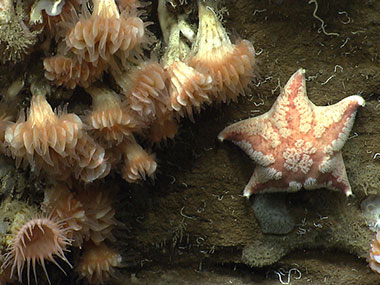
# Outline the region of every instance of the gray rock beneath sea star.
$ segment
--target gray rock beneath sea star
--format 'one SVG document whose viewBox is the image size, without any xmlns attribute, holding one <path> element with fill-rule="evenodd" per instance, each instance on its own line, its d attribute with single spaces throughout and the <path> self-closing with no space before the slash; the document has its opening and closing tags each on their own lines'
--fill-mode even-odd
<svg viewBox="0 0 380 285">
<path fill-rule="evenodd" d="M 255 216 L 259 223 L 261 229 L 263 233 L 268 234 L 287 234 L 293 230 L 295 226 L 295 222 L 293 218 L 289 213 L 287 209 L 285 195 L 280 193 L 273 194 L 256 194 L 254 199 L 253 206 Z"/>
</svg>

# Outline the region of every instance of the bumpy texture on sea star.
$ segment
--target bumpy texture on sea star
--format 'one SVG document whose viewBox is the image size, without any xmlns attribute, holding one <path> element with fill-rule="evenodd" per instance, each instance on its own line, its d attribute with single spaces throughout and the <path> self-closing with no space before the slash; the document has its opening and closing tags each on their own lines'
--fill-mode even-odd
<svg viewBox="0 0 380 285">
<path fill-rule="evenodd" d="M 256 164 L 254 172 L 244 190 L 244 196 L 249 197 L 252 193 L 263 192 L 278 192 L 283 191 L 294 192 L 299 190 L 303 187 L 308 190 L 322 188 L 342 191 L 348 196 L 352 194 L 341 152 L 352 128 L 358 106 L 364 106 L 365 102 L 363 98 L 355 95 L 346 98 L 331 106 L 316 106 L 308 99 L 306 91 L 305 70 L 300 68 L 289 80 L 271 109 L 265 114 L 238 122 L 224 129 L 218 136 L 219 141 L 229 140 L 243 149 Z"/>
</svg>

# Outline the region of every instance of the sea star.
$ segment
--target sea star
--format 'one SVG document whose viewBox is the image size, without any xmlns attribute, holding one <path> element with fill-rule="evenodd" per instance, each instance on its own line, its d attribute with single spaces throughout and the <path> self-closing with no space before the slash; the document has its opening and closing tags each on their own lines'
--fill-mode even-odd
<svg viewBox="0 0 380 285">
<path fill-rule="evenodd" d="M 365 102 L 363 98 L 356 95 L 348 97 L 331 106 L 316 106 L 308 99 L 306 91 L 305 70 L 301 68 L 293 74 L 270 110 L 264 114 L 238 122 L 225 128 L 218 136 L 219 141 L 230 140 L 244 150 L 256 164 L 254 172 L 244 190 L 244 196 L 249 197 L 252 193 L 263 192 L 278 192 L 282 191 L 293 192 L 298 191 L 303 187 L 308 190 L 320 188 L 325 188 L 342 191 L 348 196 L 352 194 L 341 152 L 352 128 L 358 106 L 364 106 Z"/>
</svg>

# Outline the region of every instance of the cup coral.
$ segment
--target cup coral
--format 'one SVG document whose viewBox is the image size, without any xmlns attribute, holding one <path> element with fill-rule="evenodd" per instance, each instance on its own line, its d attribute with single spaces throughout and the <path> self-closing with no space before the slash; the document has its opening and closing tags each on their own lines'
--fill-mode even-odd
<svg viewBox="0 0 380 285">
<path fill-rule="evenodd" d="M 51 57 L 45 58 L 43 62 L 45 71 L 45 77 L 59 86 L 63 85 L 68 88 L 73 89 L 78 85 L 85 88 L 98 79 L 102 76 L 104 71 L 107 67 L 107 65 L 103 60 L 99 60 L 94 63 L 90 62 L 84 61 L 79 62 L 77 59 L 63 56 L 55 56 Z"/>
<path fill-rule="evenodd" d="M 86 189 L 80 189 L 77 195 L 77 199 L 81 202 L 84 208 L 87 217 L 87 221 L 85 225 L 89 230 L 83 230 L 83 232 L 88 232 L 87 237 L 86 235 L 85 240 L 90 240 L 97 245 L 107 239 L 115 242 L 115 238 L 112 234 L 112 231 L 116 225 L 122 225 L 114 218 L 115 212 L 113 205 L 113 200 L 110 193 L 103 191 L 105 189 L 97 188 L 96 186 L 92 186 Z"/>
<path fill-rule="evenodd" d="M 140 0 L 116 0 L 116 2 L 119 6 L 121 10 L 126 10 L 131 13 L 136 11 L 138 8 L 143 7 L 143 5 Z"/>
<path fill-rule="evenodd" d="M 82 204 L 67 187 L 61 184 L 57 184 L 44 190 L 44 198 L 43 205 L 47 212 L 51 213 L 52 216 L 56 216 L 62 221 L 63 227 L 71 230 L 67 233 L 67 237 L 72 240 L 72 245 L 78 247 L 82 245 L 84 236 L 88 235 L 87 234 L 86 229 L 87 217 L 84 208 Z"/>
<path fill-rule="evenodd" d="M 136 141 L 126 140 L 121 147 L 124 155 L 124 165 L 122 169 L 122 177 L 127 181 L 132 183 L 142 179 L 144 180 L 148 177 L 153 177 L 157 167 L 157 164 L 155 160 L 154 155 L 147 153 Z"/>
<path fill-rule="evenodd" d="M 48 0 L 40 0 L 38 4 L 34 6 L 41 11 L 38 19 L 40 22 L 42 17 L 45 26 L 48 30 L 50 36 L 54 36 L 59 37 L 63 36 L 62 30 L 65 30 L 61 27 L 68 23 L 73 23 L 77 17 L 77 12 L 80 8 L 82 0 L 65 0 L 57 1 L 53 2 Z M 31 15 L 34 10 L 32 7 Z M 33 19 L 32 15 L 30 16 L 31 20 Z"/>
<path fill-rule="evenodd" d="M 55 259 L 54 254 L 71 266 L 64 253 L 67 247 L 71 245 L 71 241 L 67 236 L 69 229 L 64 227 L 63 222 L 51 217 L 36 217 L 28 219 L 25 214 L 19 213 L 14 220 L 11 231 L 12 237 L 9 243 L 4 263 L 2 268 L 11 267 L 11 277 L 17 269 L 17 275 L 20 282 L 22 282 L 22 273 L 26 260 L 28 285 L 30 282 L 30 268 L 32 267 L 37 285 L 36 266 L 36 262 L 41 265 L 50 283 L 45 264 L 45 260 L 51 261 L 55 264 L 64 272 Z"/>
<path fill-rule="evenodd" d="M 106 153 L 104 148 L 94 141 L 89 135 L 85 133 L 78 140 L 75 150 L 76 152 L 74 156 L 69 159 L 71 165 L 75 175 L 75 179 L 80 179 L 87 183 L 92 182 L 95 180 L 103 178 L 109 174 L 111 167 L 111 165 L 106 156 Z"/>
<path fill-rule="evenodd" d="M 109 89 L 103 88 L 92 87 L 85 90 L 92 96 L 93 103 L 92 106 L 92 111 L 87 113 L 86 120 L 87 123 L 93 131 L 94 137 L 101 141 L 106 145 L 110 146 L 113 144 L 119 144 L 126 138 L 132 138 L 133 133 L 140 132 L 142 128 L 145 124 L 140 120 L 137 119 L 126 104 L 121 99 L 116 93 Z"/>
<path fill-rule="evenodd" d="M 30 22 L 34 24 L 43 22 L 43 18 L 42 14 L 43 12 L 50 16 L 53 16 L 62 15 L 64 5 L 65 6 L 67 6 L 64 0 L 51 1 L 47 0 L 36 0 L 32 6 L 31 8 L 30 17 Z"/>
<path fill-rule="evenodd" d="M 96 62 L 100 57 L 107 61 L 111 61 L 111 56 L 119 52 L 120 58 L 124 59 L 128 57 L 130 51 L 145 40 L 145 26 L 142 20 L 138 17 L 124 13 L 120 14 L 117 6 L 114 0 L 93 0 L 94 7 L 91 15 L 85 4 L 82 7 L 83 12 L 80 19 L 66 37 L 66 44 L 69 50 L 88 62 Z"/>
<path fill-rule="evenodd" d="M 199 8 L 199 26 L 196 40 L 192 47 L 189 65 L 195 68 L 198 71 L 210 75 L 213 80 L 213 87 L 217 101 L 228 102 L 231 100 L 236 101 L 239 94 L 244 95 L 244 90 L 254 77 L 255 65 L 255 51 L 251 43 L 246 40 L 241 40 L 236 44 L 232 44 L 225 30 L 219 20 L 213 9 L 210 1 L 199 1 L 198 10 Z"/>
<path fill-rule="evenodd" d="M 110 167 L 105 158 L 105 150 L 99 145 L 94 142 L 84 131 L 84 125 L 78 116 L 74 114 L 68 114 L 66 108 L 58 109 L 58 112 L 54 112 L 43 94 L 35 94 L 32 98 L 30 108 L 26 119 L 23 111 L 17 122 L 8 127 L 5 132 L 5 143 L 11 154 L 16 160 L 16 165 L 19 166 L 22 161 L 27 161 L 32 166 L 32 170 L 38 173 L 40 169 L 44 169 L 48 173 L 61 179 L 65 179 L 74 171 L 75 176 L 87 182 L 103 177 L 108 174 Z"/>
<path fill-rule="evenodd" d="M 173 138 L 177 132 L 178 128 L 178 124 L 174 117 L 173 111 L 170 105 L 170 99 L 167 87 L 167 74 L 161 65 L 158 62 L 153 61 L 146 63 L 142 63 L 132 70 L 128 76 L 124 75 L 115 75 L 116 80 L 123 90 L 130 108 L 136 112 L 138 118 L 146 122 L 151 124 L 147 136 L 150 141 L 154 143 L 158 143 L 162 140 L 166 140 L 168 138 Z"/>
<path fill-rule="evenodd" d="M 76 270 L 81 278 L 86 278 L 89 284 L 102 284 L 105 282 L 110 281 L 111 278 L 115 276 L 115 267 L 122 267 L 122 257 L 116 250 L 109 247 L 103 242 L 98 245 L 89 242 L 84 245 L 84 253 L 80 260 L 79 264 L 76 266 Z"/>
<path fill-rule="evenodd" d="M 7 114 L 2 114 L 4 115 L 0 115 L 0 152 L 3 153 L 7 153 L 8 150 L 6 149 L 5 142 L 5 133 L 7 128 L 13 124 L 10 120 L 11 120 L 11 117 L 6 115 Z"/>
<path fill-rule="evenodd" d="M 157 118 L 159 113 L 164 113 L 168 110 L 169 96 L 168 91 L 166 86 L 167 76 L 163 68 L 158 62 L 153 61 L 140 64 L 127 75 L 120 76 L 116 78 L 117 81 L 124 91 L 127 101 L 131 108 L 133 110 L 139 115 L 142 120 L 151 121 Z"/>
<path fill-rule="evenodd" d="M 66 114 L 66 109 L 58 110 L 58 113 L 55 113 L 47 101 L 44 94 L 37 94 L 32 97 L 30 108 L 27 112 L 27 119 L 22 111 L 19 120 L 6 130 L 5 139 L 13 157 L 18 161 L 17 165 L 20 165 L 20 160 L 27 159 L 32 166 L 35 166 L 35 157 L 39 156 L 45 164 L 53 168 L 59 166 L 54 164 L 53 153 L 57 154 L 62 157 L 66 157 L 69 153 L 73 153 L 80 133 L 83 125 L 79 117 L 74 114 Z"/>
<path fill-rule="evenodd" d="M 183 32 L 190 31 L 194 34 L 190 27 L 184 31 L 183 28 L 188 26 L 187 22 L 182 18 L 178 19 L 171 13 L 167 9 L 165 1 L 159 1 L 159 7 L 158 7 L 160 23 L 163 31 L 164 40 L 166 44 L 166 50 L 161 61 L 168 75 L 168 86 L 170 97 L 170 103 L 171 107 L 178 115 L 182 117 L 186 115 L 193 121 L 193 107 L 198 113 L 203 103 L 211 103 L 208 93 L 212 90 L 213 84 L 212 79 L 210 75 L 201 73 L 196 70 L 187 64 L 187 60 L 190 49 L 184 40 L 181 36 Z"/>
<path fill-rule="evenodd" d="M 361 211 L 363 215 L 364 215 L 369 226 L 372 231 L 377 232 L 380 228 L 380 196 L 378 195 L 369 195 L 368 197 L 361 202 Z"/>
<path fill-rule="evenodd" d="M 193 108 L 199 113 L 203 104 L 210 104 L 211 100 L 207 94 L 212 88 L 212 79 L 210 75 L 200 73 L 200 72 L 181 61 L 176 61 L 166 68 L 170 79 L 169 91 L 171 102 L 171 107 L 182 117 L 187 115 L 193 123 L 194 122 L 193 113 Z"/>
<path fill-rule="evenodd" d="M 151 143 L 159 144 L 162 141 L 166 142 L 168 138 L 173 140 L 178 131 L 178 123 L 176 119 L 175 120 L 174 112 L 171 110 L 167 109 L 164 113 L 159 113 L 156 120 L 153 121 L 148 131 L 148 133 L 147 137 Z"/>
</svg>

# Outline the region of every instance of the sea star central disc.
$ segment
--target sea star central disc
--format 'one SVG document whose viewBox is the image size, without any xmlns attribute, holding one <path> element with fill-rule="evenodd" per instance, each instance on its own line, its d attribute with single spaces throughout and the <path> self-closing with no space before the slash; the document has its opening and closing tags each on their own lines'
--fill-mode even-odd
<svg viewBox="0 0 380 285">
<path fill-rule="evenodd" d="M 352 194 L 341 152 L 352 128 L 358 106 L 364 106 L 365 102 L 363 98 L 356 95 L 348 97 L 331 106 L 316 106 L 308 99 L 306 91 L 305 70 L 300 68 L 289 80 L 269 112 L 259 116 L 241 121 L 225 128 L 218 136 L 219 141 L 229 140 L 242 148 L 257 165 L 254 172 L 244 190 L 244 196 L 248 197 L 252 194 L 258 192 L 278 192 L 283 191 L 294 192 L 299 190 L 303 187 L 308 190 L 326 187 L 333 190 L 341 190 L 348 196 Z"/>
</svg>

